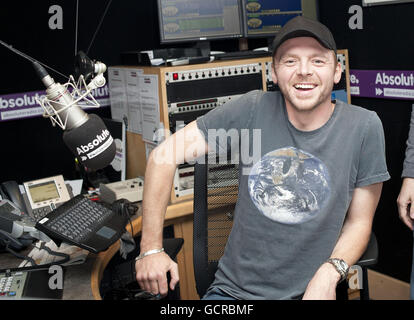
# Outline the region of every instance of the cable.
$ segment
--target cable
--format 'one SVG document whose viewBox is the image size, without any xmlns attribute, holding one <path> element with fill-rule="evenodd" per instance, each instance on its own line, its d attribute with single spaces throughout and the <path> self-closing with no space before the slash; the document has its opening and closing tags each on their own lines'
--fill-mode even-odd
<svg viewBox="0 0 414 320">
<path fill-rule="evenodd" d="M 3 241 L 6 243 L 5 250 L 7 251 L 18 258 L 22 259 L 27 260 L 34 266 L 37 266 L 37 263 L 31 257 L 27 256 L 26 256 L 19 254 L 13 250 L 9 247 L 10 242 L 8 241 Z"/>
<path fill-rule="evenodd" d="M 126 199 L 121 198 L 112 203 L 110 206 L 111 209 L 116 212 L 125 219 L 125 221 L 129 222 L 131 228 L 131 232 L 132 236 L 134 234 L 133 229 L 131 218 L 137 212 L 138 208 L 138 206 L 132 203 Z"/>
<path fill-rule="evenodd" d="M 41 242 L 40 247 L 35 247 L 40 250 L 44 249 L 46 251 L 51 255 L 64 257 L 65 258 L 55 262 L 45 263 L 47 264 L 38 265 L 34 260 L 34 259 L 29 256 L 22 255 L 9 248 L 9 241 L 4 241 L 6 245 L 5 249 L 10 253 L 18 258 L 29 261 L 33 266 L 0 269 L 0 273 L 4 272 L 8 270 L 13 271 L 25 271 L 43 269 L 51 267 L 53 265 L 60 265 L 70 260 L 70 255 L 63 253 L 54 251 L 45 245 L 45 243 Z"/>
<path fill-rule="evenodd" d="M 77 0 L 76 3 L 76 16 L 75 33 L 75 58 L 77 54 L 78 40 L 78 28 L 79 12 L 79 0 Z"/>
<path fill-rule="evenodd" d="M 131 230 L 131 234 L 133 235 L 134 234 L 133 229 L 132 220 L 131 222 L 131 217 L 135 214 L 138 209 L 139 208 L 135 205 L 131 203 L 126 203 L 126 210 L 125 214 L 129 222 Z"/>
<path fill-rule="evenodd" d="M 51 70 L 65 78 L 69 79 L 70 77 L 65 75 L 62 73 L 37 60 L 18 50 L 9 45 L 0 39 L 0 44 L 20 56 L 28 60 L 33 63 L 34 62 L 36 62 Z"/>
<path fill-rule="evenodd" d="M 88 55 L 92 45 L 99 30 L 103 21 L 112 2 L 112 0 L 109 0 L 108 4 L 107 5 L 103 15 L 93 36 L 88 48 L 86 52 L 86 55 Z"/>
<path fill-rule="evenodd" d="M 50 248 L 46 246 L 44 242 L 41 242 L 40 247 L 40 249 L 42 249 L 46 251 L 51 255 L 63 257 L 64 259 L 57 261 L 56 264 L 62 264 L 70 260 L 70 255 L 65 253 L 59 252 L 54 251 L 50 249 Z"/>
</svg>

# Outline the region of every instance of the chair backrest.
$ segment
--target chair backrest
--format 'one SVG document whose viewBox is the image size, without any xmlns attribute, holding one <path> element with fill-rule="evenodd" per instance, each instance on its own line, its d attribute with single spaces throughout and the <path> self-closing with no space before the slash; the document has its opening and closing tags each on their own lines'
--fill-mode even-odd
<svg viewBox="0 0 414 320">
<path fill-rule="evenodd" d="M 223 255 L 225 246 L 233 224 L 233 216 L 238 194 L 238 182 L 239 168 L 237 164 L 226 164 L 212 163 L 207 160 L 207 155 L 205 164 L 196 163 L 194 174 L 194 219 L 193 242 L 193 257 L 196 288 L 200 298 L 205 294 L 208 288 L 214 279 L 214 275 L 217 269 L 219 259 Z"/>
</svg>

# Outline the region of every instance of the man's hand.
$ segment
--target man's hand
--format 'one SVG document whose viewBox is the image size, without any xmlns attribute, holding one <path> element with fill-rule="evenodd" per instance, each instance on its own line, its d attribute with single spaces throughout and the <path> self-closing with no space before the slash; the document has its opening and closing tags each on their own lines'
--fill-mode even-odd
<svg viewBox="0 0 414 320">
<path fill-rule="evenodd" d="M 178 266 L 166 253 L 162 252 L 145 257 L 135 262 L 136 278 L 141 289 L 156 295 L 159 293 L 163 296 L 167 295 L 168 291 L 167 272 L 170 272 L 171 279 L 170 284 L 171 290 L 174 290 L 179 280 Z"/>
<path fill-rule="evenodd" d="M 413 231 L 414 211 L 414 204 L 413 206 L 414 198 L 414 178 L 404 178 L 400 193 L 397 199 L 398 208 L 399 214 L 400 219 Z"/>
<path fill-rule="evenodd" d="M 334 266 L 329 263 L 324 263 L 317 271 L 314 276 L 308 284 L 304 295 L 302 300 L 336 300 L 336 288 L 337 284 L 340 279 L 340 274 L 336 270 Z"/>
</svg>

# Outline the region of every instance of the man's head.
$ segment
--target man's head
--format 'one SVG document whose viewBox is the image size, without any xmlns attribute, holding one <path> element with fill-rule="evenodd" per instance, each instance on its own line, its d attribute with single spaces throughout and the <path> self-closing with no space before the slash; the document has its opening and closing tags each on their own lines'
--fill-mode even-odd
<svg viewBox="0 0 414 320">
<path fill-rule="evenodd" d="M 273 43 L 273 60 L 274 66 L 272 72 L 273 81 L 278 84 L 288 104 L 296 110 L 301 111 L 307 111 L 312 110 L 321 104 L 330 105 L 331 92 L 334 84 L 339 82 L 341 75 L 341 65 L 337 62 L 336 55 L 336 45 L 332 35 L 328 28 L 320 23 L 301 16 L 298 16 L 290 21 L 284 26 L 276 37 Z"/>
<path fill-rule="evenodd" d="M 277 50 L 283 42 L 289 39 L 299 37 L 312 37 L 316 39 L 321 45 L 330 50 L 334 50 L 335 55 L 337 50 L 335 41 L 333 36 L 329 29 L 324 25 L 317 21 L 301 16 L 297 16 L 286 23 L 274 39 L 272 46 L 273 54 L 274 58 Z"/>
</svg>

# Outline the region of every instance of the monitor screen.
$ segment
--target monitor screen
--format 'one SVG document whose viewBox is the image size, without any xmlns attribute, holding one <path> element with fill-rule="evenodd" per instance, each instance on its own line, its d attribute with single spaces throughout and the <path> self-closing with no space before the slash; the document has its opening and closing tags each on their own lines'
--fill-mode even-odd
<svg viewBox="0 0 414 320">
<path fill-rule="evenodd" d="M 160 27 L 161 43 L 181 42 L 231 38 L 240 38 L 243 36 L 242 11 L 239 0 L 158 0 L 159 23 Z"/>
<path fill-rule="evenodd" d="M 273 36 L 282 28 L 285 23 L 294 17 L 302 14 L 302 0 L 243 0 L 244 23 L 245 33 L 246 37 L 268 37 Z"/>
<path fill-rule="evenodd" d="M 29 191 L 34 204 L 35 203 L 51 200 L 54 199 L 59 198 L 59 193 L 58 191 L 54 179 L 49 181 L 38 184 L 29 186 Z"/>
</svg>

